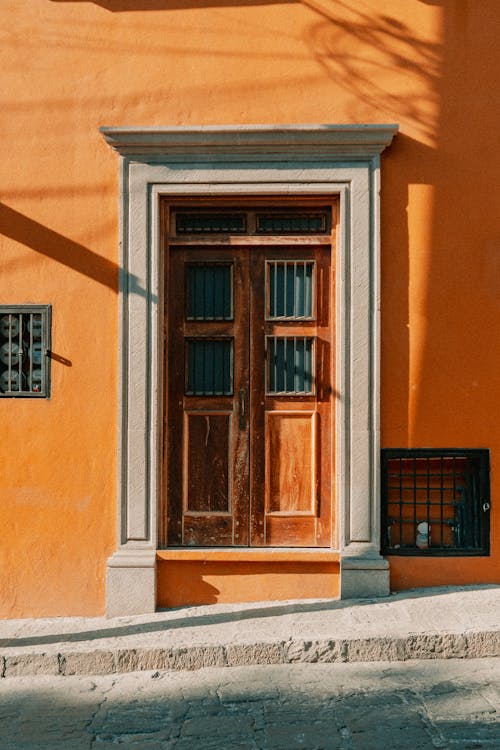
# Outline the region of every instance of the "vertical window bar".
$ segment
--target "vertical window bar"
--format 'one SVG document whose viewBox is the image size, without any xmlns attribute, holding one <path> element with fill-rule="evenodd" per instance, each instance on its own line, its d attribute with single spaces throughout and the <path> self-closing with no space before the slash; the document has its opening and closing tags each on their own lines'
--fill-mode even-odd
<svg viewBox="0 0 500 750">
<path fill-rule="evenodd" d="M 297 339 L 298 338 L 294 337 L 294 386 L 293 388 L 296 393 L 299 389 L 299 384 L 300 386 L 299 377 L 300 370 L 299 363 L 299 348 L 297 343 Z"/>
<path fill-rule="evenodd" d="M 30 312 L 29 319 L 29 384 L 29 388 L 32 392 L 34 390 L 33 371 L 33 356 L 32 356 L 34 340 L 33 341 L 34 321 L 34 314 Z M 44 357 L 42 352 L 40 367 L 42 370 L 45 357 Z"/>
<path fill-rule="evenodd" d="M 47 348 L 47 344 L 48 338 L 47 334 L 43 329 L 43 321 L 40 315 L 40 329 L 43 333 L 42 337 L 43 343 L 44 348 L 42 352 L 41 369 L 41 381 L 40 388 L 42 388 L 42 383 L 45 383 L 46 379 L 46 366 L 47 368 L 46 358 L 48 355 Z"/>
<path fill-rule="evenodd" d="M 399 542 L 402 546 L 403 542 L 403 504 L 403 460 L 401 457 L 399 460 Z"/>
<path fill-rule="evenodd" d="M 206 366 L 208 370 L 209 382 L 211 383 L 210 388 L 211 393 L 215 395 L 216 391 L 215 364 L 215 358 L 219 352 L 220 348 L 220 342 L 216 342 L 211 346 L 205 341 L 205 348 Z"/>
<path fill-rule="evenodd" d="M 312 290 L 310 289 L 309 280 L 308 268 L 312 268 L 312 264 L 308 264 L 305 260 L 303 265 L 304 281 L 304 315 L 308 317 L 312 317 Z"/>
<path fill-rule="evenodd" d="M 418 524 L 417 503 L 417 459 L 415 456 L 413 459 L 413 500 L 414 506 L 413 510 L 414 520 L 413 526 L 415 530 Z"/>
<path fill-rule="evenodd" d="M 205 348 L 205 343 L 206 342 L 202 341 L 200 347 L 196 347 L 199 351 L 199 366 L 197 369 L 197 378 L 195 390 L 195 393 L 203 393 L 203 382 L 205 362 L 204 350 Z"/>
<path fill-rule="evenodd" d="M 273 345 L 273 391 L 279 391 L 278 374 L 278 340 L 275 338 L 272 339 Z"/>
<path fill-rule="evenodd" d="M 190 267 L 188 271 L 189 275 L 189 284 L 193 286 L 192 307 L 193 315 L 195 319 L 199 317 L 200 313 L 199 306 L 200 302 L 198 290 L 198 267 Z"/>
<path fill-rule="evenodd" d="M 478 497 L 476 477 L 476 473 L 473 469 L 475 468 L 471 466 L 471 510 L 472 546 L 478 546 L 479 542 L 478 523 Z"/>
<path fill-rule="evenodd" d="M 226 280 L 225 276 L 226 272 L 225 266 L 222 270 L 222 280 L 221 303 L 222 307 L 221 316 L 223 319 L 227 319 L 226 300 Z"/>
<path fill-rule="evenodd" d="M 226 345 L 229 349 L 229 356 L 226 361 L 226 357 L 224 355 L 224 393 L 231 393 L 233 390 L 231 379 L 231 374 L 233 371 L 233 347 L 231 342 L 226 342 Z"/>
<path fill-rule="evenodd" d="M 304 317 L 310 317 L 311 314 L 307 305 L 307 263 L 305 260 L 302 265 L 303 284 L 302 287 L 302 307 L 303 313 L 302 313 Z"/>
<path fill-rule="evenodd" d="M 287 315 L 287 272 L 286 263 L 283 263 L 283 273 L 284 281 L 283 304 L 283 314 L 285 318 Z"/>
<path fill-rule="evenodd" d="M 18 353 L 17 355 L 18 359 L 17 364 L 18 380 L 17 389 L 20 393 L 23 389 L 22 384 L 22 367 L 23 361 L 22 354 L 23 350 L 22 349 L 23 343 L 22 339 L 23 331 L 23 324 L 24 322 L 22 312 L 19 316 L 19 320 L 18 345 Z"/>
<path fill-rule="evenodd" d="M 309 365 L 308 369 L 309 375 L 309 386 L 308 390 L 312 392 L 315 388 L 316 376 L 316 340 L 312 338 L 308 340 L 309 342 Z"/>
<path fill-rule="evenodd" d="M 444 459 L 442 455 L 440 458 L 440 545 L 443 546 L 444 542 L 444 537 L 443 533 L 444 525 Z"/>
<path fill-rule="evenodd" d="M 277 358 L 276 369 L 277 373 L 276 384 L 276 390 L 280 392 L 284 391 L 285 387 L 285 379 L 286 375 L 285 364 L 285 339 L 276 339 L 277 351 Z"/>
<path fill-rule="evenodd" d="M 201 297 L 202 301 L 202 308 L 201 317 L 205 317 L 206 311 L 206 269 L 202 268 L 201 267 L 200 272 L 202 275 L 202 293 Z"/>
<path fill-rule="evenodd" d="M 8 371 L 9 391 L 12 391 L 12 331 L 12 314 L 9 314 L 9 325 L 8 348 Z"/>
<path fill-rule="evenodd" d="M 293 297 L 293 315 L 296 319 L 300 313 L 298 313 L 298 307 L 299 287 L 299 283 L 297 271 L 297 262 L 293 262 L 293 267 L 294 290 Z"/>
<path fill-rule="evenodd" d="M 233 318 L 235 314 L 234 309 L 234 265 L 229 266 L 229 305 L 228 318 Z"/>
<path fill-rule="evenodd" d="M 426 520 L 428 525 L 427 530 L 428 535 L 430 536 L 430 530 L 429 526 L 430 522 L 430 504 L 431 500 L 430 477 L 430 467 L 431 459 L 427 457 L 426 465 L 427 463 L 427 506 L 426 508 L 427 512 L 427 516 Z"/>
<path fill-rule="evenodd" d="M 221 268 L 217 269 L 214 267 L 212 267 L 212 303 L 213 317 L 215 318 L 217 317 L 216 302 L 216 270 L 221 271 Z"/>
<path fill-rule="evenodd" d="M 277 318 L 278 312 L 277 303 L 278 285 L 277 279 L 278 273 L 278 262 L 273 263 L 274 273 L 274 290 L 273 294 L 274 302 L 274 307 L 273 316 Z"/>
<path fill-rule="evenodd" d="M 453 545 L 456 546 L 458 545 L 457 522 L 457 514 L 456 510 L 457 506 L 456 497 L 456 459 L 454 455 L 452 458 L 452 472 L 453 494 L 453 538 Z"/>
</svg>

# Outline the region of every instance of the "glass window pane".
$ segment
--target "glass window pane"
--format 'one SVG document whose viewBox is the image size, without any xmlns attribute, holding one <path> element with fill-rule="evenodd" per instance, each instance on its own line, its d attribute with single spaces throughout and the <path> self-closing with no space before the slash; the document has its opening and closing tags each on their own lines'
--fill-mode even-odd
<svg viewBox="0 0 500 750">
<path fill-rule="evenodd" d="M 267 361 L 268 365 L 267 378 L 267 394 L 313 395 L 314 391 L 314 337 L 277 337 L 269 336 L 267 340 Z"/>
<path fill-rule="evenodd" d="M 314 261 L 297 260 L 299 261 L 267 261 L 267 301 L 268 319 L 303 320 L 313 319 L 314 305 L 313 293 Z"/>
<path fill-rule="evenodd" d="M 186 339 L 187 375 L 186 394 L 203 396 L 216 395 L 232 395 L 233 390 L 232 383 L 232 362 L 233 340 L 221 338 L 219 339 Z"/>
<path fill-rule="evenodd" d="M 231 320 L 233 315 L 232 310 L 232 264 L 217 263 L 207 264 L 188 264 L 186 278 L 187 289 L 186 300 L 186 316 L 188 320 Z"/>
</svg>

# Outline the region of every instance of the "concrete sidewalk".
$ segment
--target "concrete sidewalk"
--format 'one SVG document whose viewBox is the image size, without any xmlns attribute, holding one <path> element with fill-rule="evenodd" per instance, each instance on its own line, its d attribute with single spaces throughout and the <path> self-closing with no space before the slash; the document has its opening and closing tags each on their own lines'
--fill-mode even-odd
<svg viewBox="0 0 500 750">
<path fill-rule="evenodd" d="M 500 586 L 441 587 L 400 592 L 385 598 L 354 600 L 314 600 L 189 607 L 133 617 L 107 618 L 61 618 L 0 621 L 0 673 L 2 677 L 41 675 L 98 675 L 143 670 L 190 670 L 206 667 L 238 666 L 308 662 L 357 662 L 500 656 Z"/>
</svg>

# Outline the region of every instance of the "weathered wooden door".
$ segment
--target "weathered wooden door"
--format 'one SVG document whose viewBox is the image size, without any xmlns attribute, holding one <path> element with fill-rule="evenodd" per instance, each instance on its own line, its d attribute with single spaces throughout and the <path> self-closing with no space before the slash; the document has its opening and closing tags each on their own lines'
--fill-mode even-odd
<svg viewBox="0 0 500 750">
<path fill-rule="evenodd" d="M 167 540 L 169 545 L 212 546 L 329 546 L 331 541 L 332 459 L 331 263 L 329 245 L 254 246 L 177 246 L 170 248 L 167 275 L 168 324 L 167 455 Z"/>
</svg>

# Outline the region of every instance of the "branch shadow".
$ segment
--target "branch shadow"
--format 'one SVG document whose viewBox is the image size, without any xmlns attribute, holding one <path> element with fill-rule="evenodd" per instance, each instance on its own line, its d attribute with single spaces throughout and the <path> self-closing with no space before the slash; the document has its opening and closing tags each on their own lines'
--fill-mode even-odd
<svg viewBox="0 0 500 750">
<path fill-rule="evenodd" d="M 130 293 L 145 297 L 149 294 L 141 285 L 138 279 L 132 274 L 127 274 L 115 263 L 103 257 L 86 247 L 62 235 L 0 202 L 0 234 L 36 251 L 60 263 L 108 288 L 117 295 L 120 283 L 121 287 L 127 287 Z"/>
<path fill-rule="evenodd" d="M 299 3 L 302 0 L 196 0 L 195 2 L 192 0 L 51 0 L 51 2 L 62 3 L 91 3 L 113 13 L 126 12 L 145 11 L 182 10 L 194 8 L 232 7 L 239 6 L 237 7 L 283 4 Z"/>
</svg>

